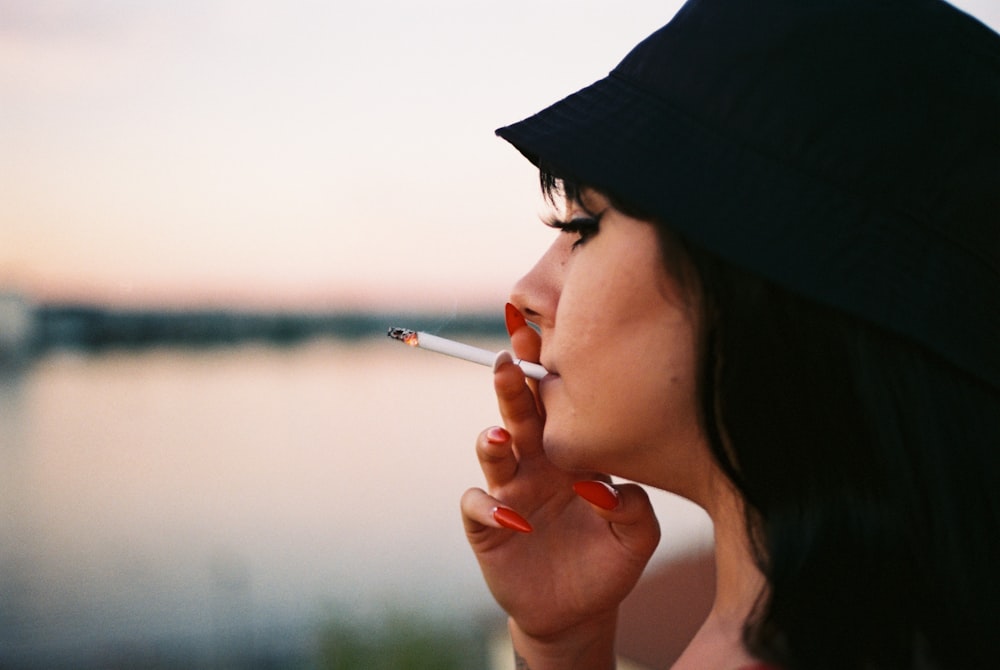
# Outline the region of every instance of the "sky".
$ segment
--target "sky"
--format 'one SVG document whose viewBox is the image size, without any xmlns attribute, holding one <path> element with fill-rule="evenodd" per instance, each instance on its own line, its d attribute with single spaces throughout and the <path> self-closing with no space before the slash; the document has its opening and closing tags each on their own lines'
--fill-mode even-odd
<svg viewBox="0 0 1000 670">
<path fill-rule="evenodd" d="M 37 300 L 79 300 L 143 306 L 237 305 L 275 308 L 408 307 L 458 309 L 500 307 L 510 286 L 544 250 L 553 234 L 538 222 L 543 209 L 534 168 L 493 132 L 604 76 L 635 44 L 674 15 L 680 0 L 611 3 L 606 0 L 427 0 L 420 3 L 380 0 L 0 0 L 0 291 L 15 290 Z M 998 30 L 1000 6 L 995 0 L 964 0 L 956 4 Z"/>
</svg>

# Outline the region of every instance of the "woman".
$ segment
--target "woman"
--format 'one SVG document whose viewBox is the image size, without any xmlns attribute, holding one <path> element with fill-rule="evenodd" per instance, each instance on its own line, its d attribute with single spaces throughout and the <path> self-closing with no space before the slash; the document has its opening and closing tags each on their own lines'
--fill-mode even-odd
<svg viewBox="0 0 1000 670">
<path fill-rule="evenodd" d="M 613 668 L 616 609 L 640 575 L 659 539 L 658 524 L 639 485 L 610 483 L 609 474 L 681 494 L 705 508 L 714 523 L 717 574 L 715 604 L 675 668 L 746 669 L 762 662 L 781 668 L 992 668 L 1000 657 L 994 629 L 1000 617 L 1000 581 L 995 574 L 1000 515 L 1000 37 L 973 19 L 938 1 L 691 0 L 669 24 L 636 47 L 607 78 L 498 133 L 541 168 L 544 189 L 561 210 L 551 223 L 564 233 L 513 291 L 507 322 L 516 356 L 541 362 L 552 373 L 532 389 L 506 353 L 496 360 L 495 385 L 504 426 L 485 430 L 476 443 L 487 489 L 471 489 L 461 500 L 467 534 L 491 590 L 506 612 L 520 668 Z"/>
</svg>

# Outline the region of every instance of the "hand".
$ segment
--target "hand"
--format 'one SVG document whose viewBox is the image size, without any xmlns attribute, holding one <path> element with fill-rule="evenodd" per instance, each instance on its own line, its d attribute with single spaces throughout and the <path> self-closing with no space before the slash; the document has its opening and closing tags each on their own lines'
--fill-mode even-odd
<svg viewBox="0 0 1000 670">
<path fill-rule="evenodd" d="M 512 635 L 565 658 L 595 645 L 606 645 L 610 654 L 618 605 L 634 586 L 659 540 L 659 528 L 645 492 L 635 484 L 621 485 L 603 491 L 603 500 L 592 495 L 602 493 L 602 484 L 583 485 L 583 493 L 603 506 L 585 502 L 573 489 L 582 480 L 607 479 L 597 474 L 563 472 L 548 461 L 542 448 L 543 414 L 520 369 L 507 358 L 500 358 L 493 379 L 505 428 L 486 429 L 477 437 L 476 449 L 486 480 L 486 489 L 469 489 L 461 500 L 466 533 L 494 597 L 511 617 Z M 537 360 L 540 344 L 537 333 L 525 325 L 511 333 L 517 355 L 528 360 Z M 499 520 L 495 509 L 511 510 L 531 524 L 530 532 L 513 531 L 501 512 Z"/>
</svg>

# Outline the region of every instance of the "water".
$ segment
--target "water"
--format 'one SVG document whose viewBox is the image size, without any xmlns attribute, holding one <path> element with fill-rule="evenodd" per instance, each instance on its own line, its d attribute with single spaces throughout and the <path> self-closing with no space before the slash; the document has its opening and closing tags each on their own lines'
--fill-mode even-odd
<svg viewBox="0 0 1000 670">
<path fill-rule="evenodd" d="M 430 617 L 460 622 L 498 615 L 462 534 L 457 502 L 465 488 L 482 483 L 472 446 L 477 431 L 498 421 L 488 369 L 379 339 L 355 344 L 321 341 L 290 349 L 255 346 L 200 351 L 171 349 L 95 355 L 52 354 L 0 388 L 0 667 L 58 658 L 125 658 L 136 650 L 181 645 L 211 662 L 224 649 L 252 645 L 260 649 L 306 647 L 322 622 L 376 619 L 387 611 L 418 611 Z M 666 495 L 655 498 L 668 539 L 660 554 L 704 540 L 707 530 L 701 513 Z"/>
</svg>

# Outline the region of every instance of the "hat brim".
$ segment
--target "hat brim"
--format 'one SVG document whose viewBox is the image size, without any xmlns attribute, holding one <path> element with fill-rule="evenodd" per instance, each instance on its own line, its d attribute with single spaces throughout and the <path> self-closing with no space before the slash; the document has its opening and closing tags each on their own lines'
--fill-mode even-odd
<svg viewBox="0 0 1000 670">
<path fill-rule="evenodd" d="M 946 288 L 971 284 L 989 287 L 996 281 L 987 264 L 957 263 L 965 254 L 939 253 L 941 246 L 954 243 L 927 226 L 917 225 L 907 213 L 880 206 L 786 164 L 714 128 L 708 127 L 614 73 L 524 120 L 495 131 L 534 163 L 559 176 L 605 191 L 642 212 L 646 212 L 700 248 L 797 293 L 842 310 L 919 341 L 995 385 L 1000 385 L 1000 366 L 987 333 L 1000 332 L 1000 314 L 971 303 L 975 297 Z M 948 351 L 942 351 L 941 342 L 955 343 Z"/>
</svg>

